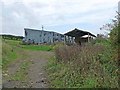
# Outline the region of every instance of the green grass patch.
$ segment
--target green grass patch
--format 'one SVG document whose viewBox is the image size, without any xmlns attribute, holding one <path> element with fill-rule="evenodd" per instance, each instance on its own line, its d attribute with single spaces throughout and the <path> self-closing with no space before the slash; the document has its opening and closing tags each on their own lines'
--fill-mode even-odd
<svg viewBox="0 0 120 90">
<path fill-rule="evenodd" d="M 12 40 L 3 39 L 2 41 L 8 44 L 13 46 L 17 46 L 21 44 L 19 43 L 22 41 Z"/>
<path fill-rule="evenodd" d="M 27 55 L 21 54 L 21 52 L 25 52 L 23 51 L 25 50 L 20 47 L 18 47 L 19 43 L 19 41 L 13 40 L 2 40 L 2 66 L 3 70 L 7 69 L 8 65 L 13 62 L 19 58 L 23 58 L 21 59 L 28 57 L 26 56 Z"/>
<path fill-rule="evenodd" d="M 80 88 L 95 88 L 97 85 L 96 86 L 97 82 L 97 81 L 95 77 L 87 77 L 84 82 L 84 85 Z"/>
<path fill-rule="evenodd" d="M 28 50 L 43 51 L 49 51 L 53 50 L 53 46 L 49 45 L 22 45 L 20 44 L 21 42 L 22 41 L 12 40 L 1 39 L 2 41 L 2 55 L 1 60 L 2 58 L 1 62 L 2 61 L 1 65 L 2 65 L 3 70 L 6 70 L 9 64 L 10 64 L 19 58 L 21 58 L 22 59 L 28 57 L 22 53 L 24 53 L 24 50 Z"/>
<path fill-rule="evenodd" d="M 23 49 L 33 50 L 38 51 L 49 51 L 53 50 L 52 46 L 48 45 L 21 45 Z"/>
<path fill-rule="evenodd" d="M 13 46 L 5 42 L 2 42 L 2 65 L 3 69 L 7 68 L 7 67 L 12 61 L 16 60 L 18 56 L 17 53 L 17 49 L 13 50 Z"/>
</svg>

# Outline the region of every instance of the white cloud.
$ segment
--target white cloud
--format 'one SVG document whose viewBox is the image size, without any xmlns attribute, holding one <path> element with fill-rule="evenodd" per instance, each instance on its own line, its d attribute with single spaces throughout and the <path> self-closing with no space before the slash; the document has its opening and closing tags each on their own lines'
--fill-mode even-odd
<svg viewBox="0 0 120 90">
<path fill-rule="evenodd" d="M 70 25 L 78 23 L 85 23 L 94 24 L 97 26 L 101 25 L 105 23 L 111 19 L 115 14 L 115 10 L 117 10 L 117 4 L 119 0 L 89 0 L 91 1 L 85 0 L 2 0 L 4 4 L 3 9 L 3 27 L 5 27 L 3 31 L 5 33 L 9 32 L 22 35 L 24 26 L 25 27 L 34 27 L 39 29 L 40 28 L 42 24 L 48 26 Z M 11 29 L 14 31 L 9 31 L 9 29 Z"/>
</svg>

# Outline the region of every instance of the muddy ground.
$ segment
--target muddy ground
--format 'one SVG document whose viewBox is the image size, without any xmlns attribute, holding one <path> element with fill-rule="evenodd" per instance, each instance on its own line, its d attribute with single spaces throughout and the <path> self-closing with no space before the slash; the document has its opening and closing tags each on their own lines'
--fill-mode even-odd
<svg viewBox="0 0 120 90">
<path fill-rule="evenodd" d="M 49 52 L 47 51 L 34 51 L 24 50 L 26 51 L 21 51 L 21 54 L 26 55 L 26 58 L 19 58 L 13 62 L 9 65 L 6 71 L 3 71 L 2 83 L 3 83 L 2 87 L 5 88 L 48 88 L 49 86 L 49 81 L 48 83 L 47 75 L 44 68 L 46 67 L 43 67 L 47 64 L 48 60 L 50 60 L 51 57 L 53 57 L 54 53 L 50 51 Z M 13 75 L 18 72 L 20 68 L 20 65 L 25 62 L 27 61 L 31 62 L 31 63 L 27 69 L 28 70 L 24 73 L 26 73 L 26 78 L 27 76 L 26 80 L 13 80 L 10 78 L 15 76 Z"/>
</svg>

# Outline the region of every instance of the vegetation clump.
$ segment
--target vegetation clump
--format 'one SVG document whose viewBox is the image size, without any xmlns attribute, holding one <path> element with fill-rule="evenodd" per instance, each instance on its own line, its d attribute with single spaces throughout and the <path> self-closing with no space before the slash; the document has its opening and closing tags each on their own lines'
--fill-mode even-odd
<svg viewBox="0 0 120 90">
<path fill-rule="evenodd" d="M 94 42 L 95 43 L 91 43 L 84 45 L 86 46 L 61 46 L 56 48 L 55 51 L 55 56 L 48 64 L 48 73 L 51 83 L 51 87 L 64 88 L 100 88 L 98 87 L 105 88 L 119 88 L 119 64 L 120 42 L 119 34 L 120 34 L 119 29 L 120 31 L 120 24 L 118 20 L 118 19 L 112 24 L 107 24 L 110 32 L 109 35 L 111 37 L 105 38 L 96 38 Z"/>
</svg>

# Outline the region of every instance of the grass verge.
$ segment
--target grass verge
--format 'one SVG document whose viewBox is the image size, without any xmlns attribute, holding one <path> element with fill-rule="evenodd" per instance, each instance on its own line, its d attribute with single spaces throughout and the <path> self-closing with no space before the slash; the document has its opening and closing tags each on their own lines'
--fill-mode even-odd
<svg viewBox="0 0 120 90">
<path fill-rule="evenodd" d="M 19 49 L 15 48 L 17 49 L 13 49 L 14 46 L 13 46 L 8 43 L 4 41 L 2 43 L 2 68 L 5 69 L 6 69 L 9 64 L 18 58 L 18 51 L 17 50 Z"/>
</svg>

